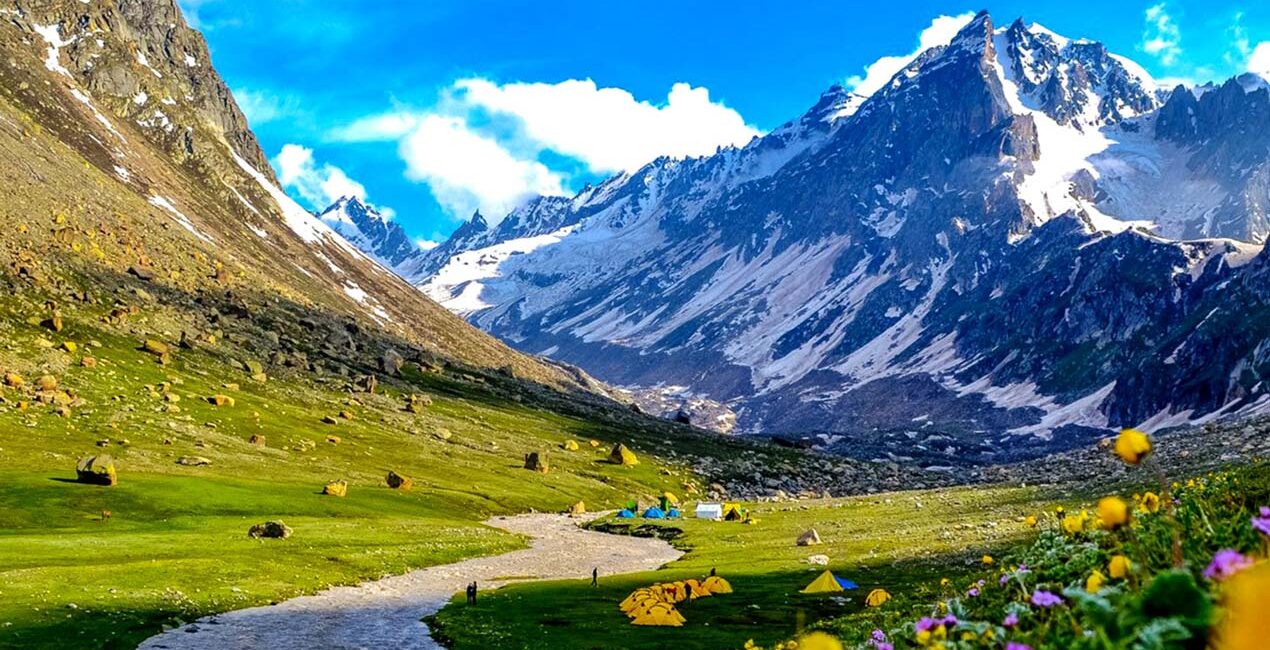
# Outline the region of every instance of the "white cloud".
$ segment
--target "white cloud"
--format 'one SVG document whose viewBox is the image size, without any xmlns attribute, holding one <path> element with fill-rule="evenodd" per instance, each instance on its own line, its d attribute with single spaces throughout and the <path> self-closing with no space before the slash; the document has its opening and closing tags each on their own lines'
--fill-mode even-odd
<svg viewBox="0 0 1270 650">
<path fill-rule="evenodd" d="M 232 89 L 233 97 L 251 125 L 256 126 L 295 114 L 299 108 L 299 101 L 292 97 L 285 97 L 244 88 Z"/>
<path fill-rule="evenodd" d="M 965 13 L 954 16 L 942 15 L 932 20 L 931 24 L 920 33 L 918 47 L 911 53 L 901 56 L 885 56 L 866 66 L 864 74 L 850 77 L 846 80 L 846 86 L 855 93 L 865 96 L 870 96 L 885 85 L 897 73 L 918 55 L 930 48 L 948 44 L 957 33 L 974 18 L 974 13 Z"/>
<path fill-rule="evenodd" d="M 325 163 L 320 165 L 315 162 L 312 150 L 297 144 L 286 144 L 271 161 L 278 173 L 279 180 L 284 187 L 292 190 L 313 209 L 323 209 L 338 199 L 345 196 L 354 196 L 365 200 L 366 191 L 364 186 L 351 178 L 339 168 Z"/>
<path fill-rule="evenodd" d="M 713 154 L 720 146 L 743 145 L 759 133 L 734 110 L 710 98 L 708 89 L 675 83 L 662 104 L 638 100 L 626 89 L 598 86 L 592 79 L 545 83 L 496 83 L 479 77 L 457 80 L 444 91 L 438 104 L 429 110 L 400 109 L 361 118 L 327 133 L 329 140 L 340 142 L 398 141 L 407 177 L 428 184 L 435 198 L 452 216 L 465 218 L 478 208 L 492 224 L 513 208 L 533 195 L 566 195 L 570 170 L 552 169 L 542 162 L 545 154 L 577 160 L 591 175 L 635 170 L 660 156 L 686 157 Z"/>
<path fill-rule="evenodd" d="M 1167 4 L 1162 2 L 1147 8 L 1144 15 L 1146 23 L 1139 48 L 1145 52 L 1158 58 L 1163 65 L 1174 65 L 1182 52 L 1180 31 L 1172 16 L 1168 12 Z"/>
<path fill-rule="evenodd" d="M 440 246 L 441 242 L 419 238 L 415 240 L 416 245 L 422 250 L 426 251 L 431 250 Z"/>
<path fill-rule="evenodd" d="M 540 162 L 516 157 L 498 142 L 475 131 L 460 117 L 428 115 L 400 142 L 399 154 L 407 164 L 406 177 L 428 184 L 435 198 L 453 216 L 465 218 L 478 209 L 494 222 L 532 195 L 560 195 L 565 193 L 562 175 L 552 171 Z"/>
<path fill-rule="evenodd" d="M 1247 71 L 1258 74 L 1270 82 L 1270 41 L 1262 41 L 1253 48 L 1246 67 Z"/>
<path fill-rule="evenodd" d="M 661 107 L 637 99 L 626 89 L 611 87 L 600 88 L 593 80 L 568 80 L 557 83 L 515 83 L 500 85 L 484 79 L 474 78 L 456 81 L 459 101 L 496 113 L 515 117 L 522 123 L 525 137 L 544 148 L 579 159 L 598 172 L 633 171 L 660 156 L 685 157 L 713 154 L 720 146 L 744 144 L 761 132 L 747 124 L 737 111 L 710 99 L 708 89 L 683 83 L 674 84 Z"/>
</svg>

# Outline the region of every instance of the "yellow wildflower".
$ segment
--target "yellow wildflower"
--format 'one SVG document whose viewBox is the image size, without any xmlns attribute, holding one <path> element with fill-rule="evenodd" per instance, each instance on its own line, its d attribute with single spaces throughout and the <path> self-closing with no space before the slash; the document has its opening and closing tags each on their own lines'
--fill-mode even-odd
<svg viewBox="0 0 1270 650">
<path fill-rule="evenodd" d="M 1242 571 L 1227 582 L 1223 591 L 1226 614 L 1218 631 L 1217 647 L 1223 650 L 1256 650 L 1265 648 L 1265 624 L 1266 603 L 1270 602 L 1270 563 L 1263 562 L 1249 570 Z"/>
<path fill-rule="evenodd" d="M 1115 496 L 1103 498 L 1098 502 L 1097 509 L 1098 516 L 1106 528 L 1113 530 L 1127 523 L 1129 519 L 1129 510 L 1128 506 L 1124 500 Z"/>
<path fill-rule="evenodd" d="M 1133 564 L 1125 555 L 1115 555 L 1110 560 L 1108 564 L 1108 574 L 1114 579 L 1123 579 L 1131 572 Z"/>
<path fill-rule="evenodd" d="M 1086 524 L 1090 518 L 1089 512 L 1082 510 L 1079 515 L 1074 515 L 1066 517 L 1062 520 L 1062 526 L 1065 532 L 1069 534 L 1075 534 L 1084 530 Z"/>
<path fill-rule="evenodd" d="M 866 596 L 865 603 L 867 607 L 879 607 L 891 599 L 891 595 L 886 591 L 882 589 L 874 589 Z"/>
<path fill-rule="evenodd" d="M 992 565 L 995 561 L 993 557 L 985 554 L 981 559 L 982 563 L 985 565 Z"/>
<path fill-rule="evenodd" d="M 813 632 L 803 637 L 795 647 L 805 650 L 843 650 L 844 646 L 835 638 L 823 632 Z"/>
<path fill-rule="evenodd" d="M 1120 432 L 1115 444 L 1115 452 L 1126 464 L 1137 465 L 1152 451 L 1152 445 L 1148 436 L 1143 432 L 1133 429 L 1125 429 Z"/>
<path fill-rule="evenodd" d="M 1144 511 L 1150 513 L 1157 513 L 1161 504 L 1159 496 L 1153 492 L 1148 492 L 1142 496 L 1141 506 Z"/>
<path fill-rule="evenodd" d="M 1038 520 L 1036 516 L 1032 515 L 1028 515 L 1024 521 L 1025 525 L 1033 528 L 1038 525 Z"/>
<path fill-rule="evenodd" d="M 1085 591 L 1091 594 L 1094 594 L 1101 590 L 1105 582 L 1105 577 L 1099 570 L 1094 570 L 1088 577 L 1085 584 Z"/>
</svg>

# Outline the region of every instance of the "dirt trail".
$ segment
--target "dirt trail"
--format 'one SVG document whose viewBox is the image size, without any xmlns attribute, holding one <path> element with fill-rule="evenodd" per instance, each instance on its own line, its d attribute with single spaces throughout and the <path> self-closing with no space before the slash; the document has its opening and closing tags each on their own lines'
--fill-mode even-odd
<svg viewBox="0 0 1270 650">
<path fill-rule="evenodd" d="M 489 520 L 488 525 L 534 538 L 529 549 L 433 567 L 355 586 L 332 588 L 314 595 L 291 599 L 275 605 L 234 611 L 205 618 L 146 640 L 138 647 L 144 650 L 223 650 L 230 649 L 313 650 L 317 648 L 345 650 L 380 648 L 427 650 L 439 648 L 420 619 L 437 611 L 474 579 L 485 589 L 507 584 L 493 579 L 517 576 L 516 580 L 590 577 L 592 567 L 599 567 L 602 576 L 656 569 L 682 555 L 662 540 L 596 533 L 577 528 L 579 520 L 560 515 L 532 514 Z"/>
</svg>

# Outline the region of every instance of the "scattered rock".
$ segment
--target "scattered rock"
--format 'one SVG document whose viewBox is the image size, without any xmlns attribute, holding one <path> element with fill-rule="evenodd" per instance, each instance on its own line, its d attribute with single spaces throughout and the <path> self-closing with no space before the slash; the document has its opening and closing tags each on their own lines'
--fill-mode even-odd
<svg viewBox="0 0 1270 650">
<path fill-rule="evenodd" d="M 394 376 L 399 374 L 404 362 L 403 357 L 392 348 L 386 350 L 381 357 L 379 363 L 381 371 L 391 376 Z"/>
<path fill-rule="evenodd" d="M 326 441 L 329 443 L 338 445 L 343 441 L 339 436 L 331 435 L 326 436 Z"/>
<path fill-rule="evenodd" d="M 108 455 L 99 455 L 80 459 L 77 463 L 76 469 L 78 482 L 96 485 L 112 486 L 117 484 L 117 474 L 113 459 Z"/>
<path fill-rule="evenodd" d="M 326 495 L 341 497 L 345 497 L 347 493 L 347 482 L 343 480 L 338 480 L 327 483 L 321 492 Z"/>
<path fill-rule="evenodd" d="M 253 434 L 249 439 L 249 444 L 256 446 L 263 447 L 266 445 L 266 436 L 258 434 Z"/>
<path fill-rule="evenodd" d="M 268 521 L 251 526 L 248 532 L 249 537 L 258 539 L 263 538 L 273 538 L 284 539 L 290 537 L 292 533 L 292 529 L 280 521 Z"/>
<path fill-rule="evenodd" d="M 635 454 L 622 443 L 618 443 L 612 449 L 609 455 L 609 462 L 620 465 L 631 466 L 640 464 Z"/>
<path fill-rule="evenodd" d="M 412 394 L 408 396 L 408 401 L 406 405 L 406 411 L 417 414 L 422 413 L 426 407 L 431 405 L 432 401 L 429 396 L 417 394 Z"/>
<path fill-rule="evenodd" d="M 4 385 L 13 388 L 19 388 L 23 386 L 25 380 L 19 375 L 12 372 L 6 372 L 3 379 Z"/>
<path fill-rule="evenodd" d="M 808 530 L 798 537 L 796 543 L 799 546 L 809 546 L 822 544 L 821 538 L 817 531 L 813 528 Z"/>
<path fill-rule="evenodd" d="M 43 375 L 36 381 L 37 388 L 41 391 L 47 392 L 56 390 L 59 384 L 59 380 L 54 375 Z"/>
<path fill-rule="evenodd" d="M 549 466 L 546 454 L 545 452 L 532 452 L 525 455 L 524 467 L 525 469 L 545 474 L 549 472 Z"/>
<path fill-rule="evenodd" d="M 350 421 L 354 419 L 354 414 L 350 411 L 346 410 L 342 410 L 339 414 L 339 418 L 340 417 L 346 420 L 350 420 Z"/>
<path fill-rule="evenodd" d="M 97 360 L 95 357 L 87 356 L 81 359 L 80 366 L 87 368 L 95 368 L 97 365 Z"/>
<path fill-rule="evenodd" d="M 329 425 L 336 425 L 340 422 L 336 417 L 328 415 L 322 418 L 322 422 Z"/>
<path fill-rule="evenodd" d="M 212 464 L 210 460 L 204 457 L 198 456 L 182 456 L 177 459 L 176 463 L 180 465 L 189 466 L 207 466 Z"/>
<path fill-rule="evenodd" d="M 820 566 L 826 566 L 829 562 L 830 558 L 826 555 L 822 554 L 810 555 L 806 560 L 808 564 Z"/>
<path fill-rule="evenodd" d="M 390 471 L 386 477 L 386 482 L 389 487 L 393 489 L 403 490 L 403 491 L 412 489 L 413 485 L 413 481 L 409 478 L 401 475 L 394 471 Z"/>
<path fill-rule="evenodd" d="M 214 406 L 223 407 L 231 407 L 235 405 L 235 399 L 229 396 L 221 394 L 217 394 L 207 398 L 207 401 Z"/>
<path fill-rule="evenodd" d="M 155 277 L 153 272 L 150 270 L 142 267 L 134 266 L 130 266 L 127 271 L 127 273 L 143 281 L 152 281 Z"/>
<path fill-rule="evenodd" d="M 575 451 L 579 449 L 577 442 L 573 440 L 567 440 L 561 445 L 563 450 L 570 451 Z"/>
<path fill-rule="evenodd" d="M 160 357 L 170 354 L 171 349 L 169 345 L 161 341 L 154 339 L 147 339 L 142 346 L 143 350 L 155 356 Z"/>
</svg>

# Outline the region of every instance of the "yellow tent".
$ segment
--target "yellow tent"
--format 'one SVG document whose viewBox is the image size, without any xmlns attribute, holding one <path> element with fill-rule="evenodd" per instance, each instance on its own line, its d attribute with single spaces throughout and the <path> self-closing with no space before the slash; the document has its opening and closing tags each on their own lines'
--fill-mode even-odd
<svg viewBox="0 0 1270 650">
<path fill-rule="evenodd" d="M 677 496 L 670 492 L 666 491 L 663 496 L 669 504 L 677 506 L 680 502 Z"/>
<path fill-rule="evenodd" d="M 701 583 L 703 587 L 707 589 L 712 594 L 728 594 L 733 592 L 731 585 L 724 579 L 718 576 L 710 576 Z"/>
<path fill-rule="evenodd" d="M 575 451 L 579 449 L 577 442 L 573 440 L 568 440 L 563 443 L 562 448 L 569 451 Z"/>
<path fill-rule="evenodd" d="M 723 519 L 727 521 L 734 521 L 743 519 L 743 514 L 739 504 L 735 503 L 723 503 L 722 513 Z"/>
<path fill-rule="evenodd" d="M 646 611 L 632 620 L 632 625 L 647 626 L 664 626 L 681 627 L 684 621 L 683 617 L 671 606 L 666 604 L 659 604 L 651 607 Z"/>
<path fill-rule="evenodd" d="M 819 593 L 842 592 L 843 589 L 833 574 L 829 570 L 825 570 L 800 593 L 806 594 Z"/>
</svg>

